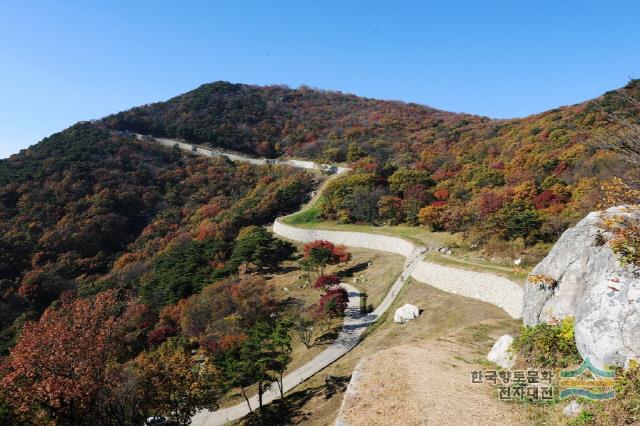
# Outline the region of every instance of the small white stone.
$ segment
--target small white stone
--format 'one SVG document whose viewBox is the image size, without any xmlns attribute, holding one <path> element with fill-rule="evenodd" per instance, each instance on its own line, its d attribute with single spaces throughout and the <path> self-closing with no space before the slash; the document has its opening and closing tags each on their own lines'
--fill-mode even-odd
<svg viewBox="0 0 640 426">
<path fill-rule="evenodd" d="M 394 322 L 398 323 L 402 323 L 413 320 L 413 319 L 417 318 L 420 314 L 419 308 L 410 304 L 406 304 L 396 310 L 394 316 Z"/>
<path fill-rule="evenodd" d="M 523 260 L 522 258 L 518 258 L 513 261 L 514 266 L 515 265 L 518 266 L 522 264 Z"/>
<path fill-rule="evenodd" d="M 493 362 L 502 368 L 506 369 L 510 369 L 514 366 L 516 358 L 515 355 L 510 352 L 509 349 L 513 342 L 513 337 L 509 335 L 503 335 L 495 342 L 491 350 L 487 356 L 487 360 Z"/>
<path fill-rule="evenodd" d="M 581 405 L 575 400 L 572 400 L 563 410 L 563 414 L 568 417 L 575 417 L 579 415 L 582 411 L 583 409 Z"/>
</svg>

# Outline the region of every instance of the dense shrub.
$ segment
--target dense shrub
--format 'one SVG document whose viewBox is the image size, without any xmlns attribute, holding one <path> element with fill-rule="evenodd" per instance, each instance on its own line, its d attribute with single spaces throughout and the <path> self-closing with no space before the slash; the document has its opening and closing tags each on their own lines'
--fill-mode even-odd
<svg viewBox="0 0 640 426">
<path fill-rule="evenodd" d="M 566 367 L 571 365 L 580 363 L 582 360 L 576 348 L 573 329 L 574 321 L 572 317 L 567 317 L 561 321 L 559 325 L 551 325 L 546 323 L 542 323 L 532 327 L 523 326 L 513 342 L 513 350 L 517 353 L 520 360 L 526 365 L 530 367 Z"/>
<path fill-rule="evenodd" d="M 590 407 L 586 410 L 591 414 L 592 420 L 591 424 L 602 425 L 631 425 L 640 423 L 640 364 L 636 361 L 631 361 L 627 369 L 619 367 L 614 367 L 615 375 L 614 387 L 616 394 L 614 399 L 603 402 L 601 406 L 595 407 Z"/>
<path fill-rule="evenodd" d="M 616 231 L 613 238 L 610 242 L 610 246 L 612 250 L 619 258 L 622 263 L 636 266 L 640 266 L 640 226 L 634 223 L 632 224 L 626 224 Z"/>
<path fill-rule="evenodd" d="M 340 285 L 340 278 L 337 276 L 332 274 L 330 275 L 320 275 L 314 283 L 313 287 L 317 289 L 328 290 L 335 288 L 336 286 Z"/>
</svg>

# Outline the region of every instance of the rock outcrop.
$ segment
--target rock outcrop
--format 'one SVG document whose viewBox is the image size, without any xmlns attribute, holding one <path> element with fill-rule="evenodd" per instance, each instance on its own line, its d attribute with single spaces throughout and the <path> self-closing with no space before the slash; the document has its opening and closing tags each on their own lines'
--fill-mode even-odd
<svg viewBox="0 0 640 426">
<path fill-rule="evenodd" d="M 546 258 L 534 268 L 525 285 L 523 304 L 523 322 L 530 327 L 544 321 L 552 323 L 569 316 L 575 317 L 575 336 L 577 347 L 583 358 L 589 357 L 592 363 L 600 369 L 608 365 L 623 365 L 630 359 L 640 357 L 640 280 L 637 269 L 622 265 L 608 243 L 613 235 L 602 222 L 623 218 L 627 221 L 640 220 L 640 208 L 626 206 L 611 208 L 603 212 L 592 212 L 572 228 L 565 231 Z"/>
<path fill-rule="evenodd" d="M 515 361 L 515 355 L 509 350 L 514 340 L 513 336 L 507 335 L 503 335 L 495 342 L 491 350 L 487 356 L 487 360 L 493 362 L 499 366 L 504 369 L 509 369 L 513 368 Z"/>
</svg>

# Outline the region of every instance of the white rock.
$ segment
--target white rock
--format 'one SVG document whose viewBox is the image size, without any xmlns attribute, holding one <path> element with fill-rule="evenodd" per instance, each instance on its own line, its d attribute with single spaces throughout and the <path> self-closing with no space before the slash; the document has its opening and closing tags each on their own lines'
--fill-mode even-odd
<svg viewBox="0 0 640 426">
<path fill-rule="evenodd" d="M 563 410 L 563 414 L 568 417 L 575 417 L 579 415 L 583 409 L 581 405 L 575 400 L 572 400 Z"/>
<path fill-rule="evenodd" d="M 523 260 L 522 258 L 517 258 L 519 259 L 515 259 L 513 262 L 514 265 L 518 266 L 522 264 Z"/>
<path fill-rule="evenodd" d="M 502 368 L 506 369 L 510 369 L 514 366 L 516 358 L 515 355 L 510 352 L 509 349 L 513 342 L 513 337 L 509 335 L 503 335 L 495 342 L 491 350 L 487 356 L 487 360 L 493 362 Z"/>
<path fill-rule="evenodd" d="M 554 322 L 566 317 L 575 317 L 575 338 L 578 351 L 583 358 L 588 358 L 598 369 L 610 365 L 624 365 L 630 357 L 636 357 L 640 350 L 640 311 L 637 303 L 640 296 L 640 279 L 632 268 L 621 264 L 606 242 L 612 235 L 602 224 L 603 218 L 623 217 L 629 220 L 640 220 L 640 209 L 624 206 L 611 208 L 603 212 L 592 212 L 573 227 L 564 232 L 547 256 L 533 270 L 531 274 L 555 279 L 555 285 L 543 285 L 530 277 L 525 286 L 523 302 L 523 320 L 526 325 L 532 326 L 542 322 Z"/>
<path fill-rule="evenodd" d="M 420 313 L 419 309 L 415 306 L 410 304 L 406 304 L 396 310 L 394 316 L 394 322 L 398 323 L 402 323 L 413 320 L 418 317 Z"/>
</svg>

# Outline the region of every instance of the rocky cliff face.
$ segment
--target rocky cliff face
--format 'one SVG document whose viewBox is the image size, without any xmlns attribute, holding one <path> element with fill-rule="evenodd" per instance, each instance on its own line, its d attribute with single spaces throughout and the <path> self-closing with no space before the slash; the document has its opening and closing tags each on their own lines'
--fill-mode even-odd
<svg viewBox="0 0 640 426">
<path fill-rule="evenodd" d="M 628 221 L 640 220 L 640 209 L 621 205 L 602 212 L 590 213 L 574 227 L 566 230 L 545 259 L 534 268 L 525 285 L 523 305 L 523 320 L 528 327 L 543 322 L 554 322 L 568 316 L 575 316 L 575 337 L 578 350 L 584 358 L 589 357 L 594 365 L 601 368 L 607 365 L 624 365 L 629 359 L 640 358 L 640 277 L 636 268 L 622 265 L 608 243 L 613 235 L 602 222 L 608 219 L 623 218 Z"/>
</svg>

